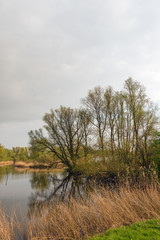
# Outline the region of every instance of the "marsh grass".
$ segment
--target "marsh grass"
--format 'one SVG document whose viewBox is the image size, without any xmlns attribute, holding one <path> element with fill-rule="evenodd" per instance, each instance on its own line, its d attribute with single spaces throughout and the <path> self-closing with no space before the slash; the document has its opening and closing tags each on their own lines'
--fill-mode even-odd
<svg viewBox="0 0 160 240">
<path fill-rule="evenodd" d="M 4 211 L 5 210 L 0 209 L 0 239 L 6 240 L 10 240 L 15 239 L 15 228 L 16 222 L 15 224 L 15 219 L 14 215 L 10 216 L 7 216 Z"/>
<path fill-rule="evenodd" d="M 52 202 L 49 207 L 44 205 L 40 212 L 38 210 L 38 205 L 36 208 L 30 219 L 27 223 L 27 235 L 23 239 L 33 240 L 44 239 L 42 240 L 54 239 L 58 240 L 59 239 L 85 239 L 98 233 L 103 233 L 108 229 L 131 224 L 132 223 L 160 217 L 160 186 L 157 182 L 156 184 L 151 184 L 143 187 L 136 187 L 132 188 L 126 185 L 115 189 L 106 190 L 105 188 L 95 189 L 86 200 L 77 200 L 71 199 L 69 203 L 57 201 L 56 203 Z M 1 239 L 8 240 L 16 239 L 14 234 L 15 230 L 19 225 L 13 220 L 13 217 L 9 220 L 1 210 L 0 217 L 0 231 Z M 25 235 L 22 230 L 22 236 Z"/>
<path fill-rule="evenodd" d="M 70 202 L 70 204 L 60 202 L 53 205 L 44 215 L 40 216 L 37 223 L 33 223 L 32 219 L 28 227 L 28 233 L 29 239 L 77 239 L 88 238 L 96 233 L 100 233 L 104 232 L 108 229 L 130 224 L 134 222 L 143 221 L 141 220 L 156 218 L 160 217 L 160 196 L 159 185 L 151 185 L 143 189 L 136 187 L 133 190 L 129 187 L 122 187 L 116 190 L 107 190 L 102 188 L 99 190 L 95 190 L 87 200 L 78 202 L 73 199 Z"/>
</svg>

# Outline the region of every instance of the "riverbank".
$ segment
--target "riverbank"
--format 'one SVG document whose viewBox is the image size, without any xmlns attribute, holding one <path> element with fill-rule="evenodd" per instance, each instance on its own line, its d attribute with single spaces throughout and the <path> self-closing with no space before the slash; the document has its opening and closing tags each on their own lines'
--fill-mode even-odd
<svg viewBox="0 0 160 240">
<path fill-rule="evenodd" d="M 3 167 L 13 165 L 13 161 L 0 161 L 0 167 Z"/>
<path fill-rule="evenodd" d="M 0 161 L 0 167 L 11 166 L 13 166 L 18 169 L 36 169 L 34 170 L 38 169 L 50 169 L 49 167 L 51 166 L 50 165 L 46 163 L 30 162 L 26 162 L 18 161 L 14 163 L 13 161 Z M 52 169 L 57 170 L 63 170 L 64 168 L 62 164 L 59 164 L 55 167 L 50 168 Z"/>
</svg>

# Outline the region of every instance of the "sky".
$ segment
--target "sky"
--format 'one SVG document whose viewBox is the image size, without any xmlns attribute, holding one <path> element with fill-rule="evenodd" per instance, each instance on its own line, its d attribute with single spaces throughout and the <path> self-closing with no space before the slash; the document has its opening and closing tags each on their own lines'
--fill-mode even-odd
<svg viewBox="0 0 160 240">
<path fill-rule="evenodd" d="M 0 0 L 0 143 L 7 148 L 11 148 L 17 146 L 28 146 L 29 142 L 28 131 L 38 129 L 44 125 L 42 119 L 45 113 L 53 109 L 59 108 L 61 105 L 69 107 L 76 108 L 80 106 L 80 99 L 87 96 L 88 90 L 92 89 L 96 86 L 106 87 L 111 86 L 116 90 L 122 90 L 125 80 L 130 77 L 139 82 L 146 87 L 146 92 L 149 98 L 157 104 L 160 104 L 160 13 L 159 15 L 160 4 L 159 0 L 71 0 Z"/>
</svg>

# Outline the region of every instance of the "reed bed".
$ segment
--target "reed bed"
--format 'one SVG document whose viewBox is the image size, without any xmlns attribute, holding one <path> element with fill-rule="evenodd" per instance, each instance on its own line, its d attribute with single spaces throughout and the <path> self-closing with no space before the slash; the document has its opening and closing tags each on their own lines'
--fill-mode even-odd
<svg viewBox="0 0 160 240">
<path fill-rule="evenodd" d="M 7 216 L 5 212 L 0 208 L 0 239 L 7 240 L 12 240 L 16 239 L 15 230 L 15 226 L 18 227 L 18 226 L 15 222 L 15 218 L 13 214 L 11 215 L 13 216 Z"/>
<path fill-rule="evenodd" d="M 28 222 L 27 231 L 27 235 L 23 234 L 24 239 L 33 240 L 46 240 L 51 239 L 56 240 L 77 239 L 86 239 L 95 234 L 104 232 L 108 229 L 130 224 L 134 222 L 143 221 L 147 219 L 158 218 L 160 217 L 160 184 L 152 184 L 142 189 L 141 187 L 136 187 L 132 188 L 128 186 L 107 190 L 102 188 L 91 193 L 89 197 L 83 201 L 81 200 L 77 201 L 72 198 L 69 203 L 67 202 L 60 202 L 52 203 L 50 207 L 43 206 L 45 207 L 38 216 L 38 208 L 36 208 L 34 213 Z M 8 221 L 4 214 L 0 214 L 0 233 L 1 239 L 8 240 L 16 239 L 14 233 L 15 226 L 13 221 Z"/>
<path fill-rule="evenodd" d="M 160 194 L 159 185 L 153 185 L 153 184 L 143 189 L 138 187 L 134 188 L 126 187 L 121 187 L 116 190 L 107 190 L 103 188 L 99 190 L 95 190 L 87 200 L 78 202 L 73 199 L 70 202 L 70 204 L 60 202 L 55 204 L 43 215 L 38 219 L 38 222 L 34 222 L 34 215 L 28 227 L 28 233 L 29 239 L 35 240 L 40 239 L 79 239 L 88 238 L 96 233 L 101 233 L 106 231 L 107 229 L 129 224 L 134 222 L 141 221 L 148 219 L 156 218 L 160 217 Z"/>
</svg>

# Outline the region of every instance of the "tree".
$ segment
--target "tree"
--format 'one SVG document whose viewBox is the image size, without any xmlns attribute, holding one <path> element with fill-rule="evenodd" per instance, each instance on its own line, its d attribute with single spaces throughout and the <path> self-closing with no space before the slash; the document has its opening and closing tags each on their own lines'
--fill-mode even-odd
<svg viewBox="0 0 160 240">
<path fill-rule="evenodd" d="M 14 163 L 14 165 L 16 161 L 28 161 L 30 157 L 30 149 L 26 147 L 13 147 L 11 151 L 10 152 L 11 159 L 12 159 Z"/>
<path fill-rule="evenodd" d="M 104 137 L 107 124 L 107 114 L 104 101 L 104 89 L 103 89 L 100 87 L 95 87 L 94 90 L 90 90 L 87 97 L 83 99 L 82 100 L 83 105 L 85 106 L 87 111 L 89 112 L 92 117 L 91 116 L 90 121 L 93 127 L 94 127 L 96 131 L 96 135 L 98 135 L 98 140 L 99 146 L 103 153 L 104 149 Z"/>
<path fill-rule="evenodd" d="M 60 109 L 55 110 L 51 110 L 51 112 L 44 115 L 43 119 L 45 123 L 44 129 L 46 130 L 47 135 L 45 135 L 42 129 L 34 131 L 30 131 L 29 135 L 30 137 L 30 143 L 32 147 L 42 151 L 47 150 L 51 152 L 67 167 L 69 172 L 72 172 L 76 164 L 77 159 L 79 158 L 82 153 L 81 149 L 85 131 L 84 127 L 84 120 L 82 117 L 83 115 L 81 111 L 61 106 Z"/>
<path fill-rule="evenodd" d="M 7 161 L 8 160 L 8 156 L 7 151 L 0 143 L 0 161 Z"/>
<path fill-rule="evenodd" d="M 84 109 L 81 109 L 79 112 L 80 114 L 82 126 L 81 126 L 84 132 L 83 138 L 82 139 L 82 143 L 85 157 L 87 157 L 89 149 L 90 149 L 88 141 L 89 141 L 89 136 L 91 135 L 92 131 L 91 124 L 90 124 L 92 117 L 91 113 L 88 111 Z"/>
<path fill-rule="evenodd" d="M 116 95 L 114 91 L 111 87 L 109 87 L 105 90 L 104 97 L 104 104 L 106 109 L 105 112 L 107 113 L 106 118 L 106 123 L 107 129 L 106 127 L 107 135 L 109 135 L 109 148 L 110 146 L 112 156 L 114 155 L 115 141 L 115 127 L 116 121 L 115 123 L 116 117 L 116 106 L 117 102 L 116 99 Z"/>
<path fill-rule="evenodd" d="M 132 152 L 134 152 L 134 159 L 136 163 L 141 157 L 142 161 L 142 165 L 148 167 L 151 159 L 151 154 L 150 149 L 151 141 L 153 138 L 157 123 L 156 111 L 156 107 L 151 103 L 146 95 L 145 90 L 145 89 L 141 84 L 136 81 L 134 81 L 130 78 L 125 81 L 124 90 L 125 88 L 124 95 L 125 99 L 125 103 L 127 107 L 127 111 L 129 112 L 128 116 L 130 116 L 130 123 L 131 121 L 130 128 L 131 126 L 130 132 L 131 136 L 130 137 L 132 144 Z"/>
<path fill-rule="evenodd" d="M 148 168 L 152 160 L 152 150 L 151 145 L 157 125 L 156 108 L 150 101 L 146 95 L 145 88 L 139 83 L 130 78 L 125 81 L 123 90 L 119 92 L 115 92 L 111 87 L 104 89 L 100 87 L 96 87 L 92 90 L 89 91 L 87 97 L 81 100 L 85 108 L 79 110 L 63 107 L 59 107 L 61 109 L 53 110 L 45 115 L 43 119 L 46 125 L 44 126 L 45 132 L 41 129 L 37 131 L 32 131 L 29 133 L 32 147 L 44 153 L 53 153 L 55 157 L 56 162 L 58 158 L 67 167 L 70 172 L 74 171 L 78 159 L 84 157 L 85 164 L 90 149 L 94 150 L 94 153 L 98 154 L 97 158 L 92 156 L 92 159 L 100 161 L 101 160 L 115 160 L 128 165 L 143 166 Z"/>
<path fill-rule="evenodd" d="M 153 160 L 156 165 L 158 176 L 160 179 L 160 132 L 158 131 L 157 130 L 154 134 L 154 138 L 152 142 L 151 149 L 152 147 L 152 156 Z"/>
</svg>

